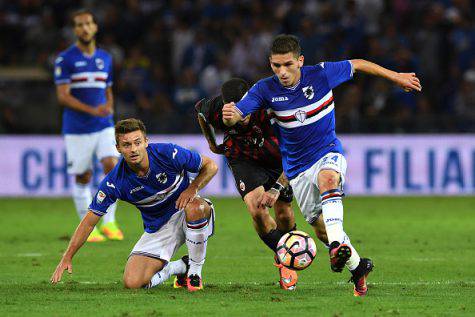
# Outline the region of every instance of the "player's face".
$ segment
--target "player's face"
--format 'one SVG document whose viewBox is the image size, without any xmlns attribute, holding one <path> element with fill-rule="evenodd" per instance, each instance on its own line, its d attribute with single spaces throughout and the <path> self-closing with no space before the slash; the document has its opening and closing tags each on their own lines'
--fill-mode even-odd
<svg viewBox="0 0 475 317">
<path fill-rule="evenodd" d="M 84 45 L 88 45 L 92 41 L 93 41 L 97 32 L 97 25 L 94 21 L 92 15 L 88 14 L 82 14 L 74 17 L 74 32 L 79 41 Z"/>
<path fill-rule="evenodd" d="M 147 154 L 146 149 L 148 145 L 148 140 L 140 130 L 139 130 L 119 135 L 117 141 L 117 149 L 123 156 L 126 162 L 130 165 L 140 165 L 143 161 Z"/>
<path fill-rule="evenodd" d="M 278 78 L 281 84 L 285 87 L 290 87 L 296 84 L 300 78 L 300 69 L 303 65 L 304 58 L 303 55 L 297 56 L 291 52 L 284 54 L 277 54 L 269 56 L 271 67 L 274 73 Z"/>
</svg>

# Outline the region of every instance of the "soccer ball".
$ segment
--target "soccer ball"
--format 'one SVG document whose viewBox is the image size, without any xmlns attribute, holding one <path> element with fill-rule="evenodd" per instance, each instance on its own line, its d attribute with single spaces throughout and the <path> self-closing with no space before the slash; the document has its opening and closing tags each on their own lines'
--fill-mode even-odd
<svg viewBox="0 0 475 317">
<path fill-rule="evenodd" d="M 293 270 L 302 270 L 308 267 L 314 259 L 316 254 L 316 245 L 314 241 L 307 233 L 300 231 L 291 231 L 282 236 L 277 245 L 276 253 L 279 261 L 286 267 Z"/>
</svg>

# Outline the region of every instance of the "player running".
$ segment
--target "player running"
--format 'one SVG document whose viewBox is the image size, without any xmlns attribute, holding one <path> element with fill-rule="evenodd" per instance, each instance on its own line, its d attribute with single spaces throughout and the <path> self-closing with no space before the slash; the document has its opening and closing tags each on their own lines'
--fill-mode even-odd
<svg viewBox="0 0 475 317">
<path fill-rule="evenodd" d="M 277 243 L 284 234 L 295 229 L 294 214 L 291 205 L 293 198 L 292 190 L 282 172 L 282 162 L 277 139 L 270 123 L 270 119 L 265 109 L 248 116 L 232 129 L 223 124 L 222 113 L 222 108 L 225 102 L 239 101 L 249 88 L 248 83 L 242 79 L 236 78 L 227 81 L 222 86 L 222 95 L 209 99 L 203 99 L 196 104 L 199 124 L 212 152 L 225 155 L 227 163 L 233 174 L 236 186 L 252 218 L 255 229 L 261 239 L 271 250 L 276 251 Z M 279 282 L 282 289 L 291 290 L 295 289 L 298 277 L 296 272 L 288 269 L 280 264 L 275 264 L 279 269 L 280 278 Z M 275 220 L 270 214 L 266 206 L 259 203 L 259 200 L 266 190 L 274 206 Z M 218 129 L 224 132 L 224 143 L 217 146 L 214 129 Z"/>
<path fill-rule="evenodd" d="M 114 131 L 113 126 L 112 59 L 110 55 L 102 49 L 96 48 L 95 38 L 98 28 L 91 11 L 83 10 L 73 14 L 72 18 L 75 34 L 77 38 L 76 43 L 63 52 L 56 58 L 54 74 L 58 101 L 64 106 L 62 129 L 65 140 L 68 168 L 68 173 L 75 175 L 75 181 L 73 185 L 73 198 L 78 215 L 82 219 L 85 215 L 92 200 L 91 192 L 89 186 L 91 180 L 93 159 L 94 154 L 100 160 L 105 174 L 109 173 L 117 162 L 118 153 L 115 148 Z M 111 240 L 123 240 L 123 235 L 115 220 L 116 204 L 112 204 L 99 230 L 95 227 L 88 239 L 89 242 L 100 242 L 105 241 L 106 237 Z"/>
<path fill-rule="evenodd" d="M 373 268 L 372 260 L 360 257 L 343 229 L 343 193 L 342 188 L 344 184 L 347 164 L 343 154 L 342 146 L 335 133 L 334 99 L 332 89 L 352 78 L 356 71 L 382 77 L 388 79 L 407 91 L 420 91 L 422 88 L 419 80 L 414 73 L 398 73 L 361 59 L 321 63 L 314 66 L 303 66 L 304 60 L 298 40 L 294 35 L 279 35 L 273 41 L 269 58 L 271 67 L 275 75 L 261 80 L 254 85 L 245 97 L 236 104 L 228 103 L 223 106 L 223 121 L 228 126 L 233 126 L 252 112 L 262 109 L 269 109 L 273 115 L 272 121 L 277 124 L 280 148 L 283 155 L 283 163 L 284 171 L 292 186 L 301 211 L 308 222 L 314 226 L 317 235 L 323 235 L 316 220 L 322 217 L 328 242 L 331 268 L 334 272 L 341 272 L 345 264 L 352 274 L 351 279 L 354 283 L 354 296 L 365 296 L 367 292 L 366 278 Z"/>
<path fill-rule="evenodd" d="M 190 292 L 203 289 L 201 271 L 206 257 L 207 240 L 214 232 L 214 210 L 211 201 L 197 197 L 198 191 L 204 187 L 217 172 L 217 166 L 211 159 L 173 144 L 149 144 L 146 135 L 145 127 L 141 121 L 136 119 L 127 119 L 118 122 L 115 127 L 117 148 L 123 157 L 110 173 L 102 181 L 86 215 L 77 228 L 66 251 L 51 278 L 53 284 L 59 282 L 65 269 L 72 274 L 72 258 L 84 243 L 98 221 L 106 214 L 109 207 L 119 199 L 135 205 L 141 212 L 145 232 L 133 248 L 126 265 L 123 280 L 126 288 L 149 288 L 161 284 L 172 275 L 176 275 L 174 288 L 186 287 Z M 184 242 L 188 249 L 188 255 L 177 261 L 169 261 Z M 187 172 L 199 173 L 191 183 Z"/>
</svg>

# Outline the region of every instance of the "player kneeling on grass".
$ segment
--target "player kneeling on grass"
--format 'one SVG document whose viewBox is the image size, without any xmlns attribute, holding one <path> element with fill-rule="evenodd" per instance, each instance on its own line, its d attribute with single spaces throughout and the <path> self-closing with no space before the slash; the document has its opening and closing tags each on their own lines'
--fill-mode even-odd
<svg viewBox="0 0 475 317">
<path fill-rule="evenodd" d="M 124 284 L 126 288 L 149 288 L 161 284 L 172 275 L 176 275 L 174 287 L 187 287 L 189 291 L 202 289 L 201 269 L 204 264 L 208 237 L 213 234 L 214 222 L 214 210 L 211 201 L 197 197 L 198 190 L 202 189 L 217 172 L 217 166 L 211 159 L 173 144 L 148 143 L 145 127 L 141 121 L 136 119 L 127 119 L 118 122 L 115 127 L 115 133 L 118 151 L 123 155 L 120 161 L 101 183 L 98 191 L 89 207 L 89 211 L 77 228 L 66 251 L 51 278 L 53 284 L 59 282 L 65 270 L 72 274 L 72 258 L 84 243 L 96 224 L 107 211 L 108 207 L 119 199 L 133 204 L 141 211 L 145 232 L 134 247 L 128 259 L 124 274 Z M 176 252 L 186 242 L 189 254 L 180 260 L 169 262 Z M 190 184 L 188 172 L 199 173 Z"/>
<path fill-rule="evenodd" d="M 195 107 L 198 113 L 199 124 L 212 152 L 225 155 L 227 163 L 233 174 L 236 186 L 252 218 L 255 229 L 261 239 L 271 250 L 276 251 L 278 241 L 286 233 L 295 229 L 294 213 L 291 206 L 293 198 L 292 190 L 282 172 L 281 156 L 276 137 L 267 112 L 263 110 L 247 117 L 235 127 L 229 128 L 222 122 L 222 109 L 225 102 L 239 101 L 249 89 L 248 83 L 241 78 L 234 78 L 225 82 L 221 89 L 222 95 L 213 98 L 200 100 Z M 296 272 L 286 268 L 276 260 L 275 264 L 279 270 L 279 282 L 282 289 L 291 290 L 295 289 L 298 277 Z M 267 197 L 272 200 L 275 213 L 275 220 L 270 214 L 266 205 L 259 203 L 261 197 L 267 189 Z M 224 131 L 224 143 L 217 146 L 214 133 L 214 128 Z"/>
</svg>

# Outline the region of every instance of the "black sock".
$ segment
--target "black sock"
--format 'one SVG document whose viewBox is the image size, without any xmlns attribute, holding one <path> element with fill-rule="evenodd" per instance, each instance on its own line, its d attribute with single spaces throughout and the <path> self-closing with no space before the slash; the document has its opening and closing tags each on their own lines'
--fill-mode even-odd
<svg viewBox="0 0 475 317">
<path fill-rule="evenodd" d="M 261 236 L 260 237 L 263 242 L 272 250 L 275 252 L 277 247 L 277 245 L 280 239 L 283 235 L 283 233 L 276 229 L 272 229 L 269 232 Z"/>
</svg>

